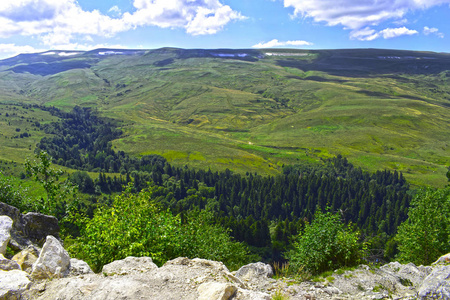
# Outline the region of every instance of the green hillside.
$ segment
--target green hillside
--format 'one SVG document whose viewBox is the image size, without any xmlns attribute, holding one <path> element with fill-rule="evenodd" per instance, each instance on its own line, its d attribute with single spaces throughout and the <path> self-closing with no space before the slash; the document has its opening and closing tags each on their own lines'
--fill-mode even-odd
<svg viewBox="0 0 450 300">
<path fill-rule="evenodd" d="M 281 166 L 304 159 L 315 160 L 341 154 L 354 164 L 371 171 L 387 168 L 401 171 L 411 183 L 443 186 L 446 182 L 445 173 L 450 162 L 450 55 L 437 53 L 371 49 L 306 51 L 302 50 L 189 50 L 164 48 L 156 50 L 120 50 L 102 49 L 86 52 L 69 52 L 55 51 L 38 54 L 27 54 L 0 61 L 0 131 L 0 160 L 22 162 L 32 152 L 38 139 L 48 134 L 31 125 L 33 121 L 49 122 L 57 119 L 39 108 L 26 108 L 12 104 L 37 104 L 56 107 L 69 111 L 76 105 L 94 107 L 104 116 L 119 120 L 124 134 L 112 143 L 115 148 L 134 155 L 160 154 L 175 165 L 215 170 L 228 168 L 238 172 L 256 172 L 264 174 L 275 174 L 281 171 Z M 14 138 L 22 133 L 31 131 L 31 137 Z"/>
</svg>

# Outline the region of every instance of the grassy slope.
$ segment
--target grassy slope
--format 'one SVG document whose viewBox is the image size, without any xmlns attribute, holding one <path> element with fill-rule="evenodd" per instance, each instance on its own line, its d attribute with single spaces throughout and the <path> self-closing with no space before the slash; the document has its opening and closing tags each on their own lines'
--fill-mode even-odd
<svg viewBox="0 0 450 300">
<path fill-rule="evenodd" d="M 3 92 L 0 101 L 21 101 L 43 103 L 69 109 L 75 105 L 95 106 L 106 116 L 123 120 L 124 136 L 113 143 L 116 148 L 138 155 L 153 153 L 160 154 L 176 164 L 215 169 L 229 168 L 240 172 L 253 171 L 275 174 L 283 163 L 294 163 L 301 159 L 315 159 L 342 153 L 357 165 L 372 170 L 387 168 L 401 170 L 415 184 L 445 185 L 445 169 L 449 162 L 450 112 L 449 57 L 439 54 L 381 50 L 303 51 L 286 50 L 282 56 L 267 56 L 263 59 L 228 59 L 218 58 L 204 51 L 186 51 L 174 49 L 162 49 L 135 56 L 112 56 L 101 59 L 92 54 L 67 60 L 61 68 L 79 63 L 84 67 L 46 74 L 30 67 L 29 73 L 15 73 L 0 65 L 0 87 Z M 0 148 L 1 158 L 22 161 L 18 152 L 11 157 L 5 148 Z M 245 50 L 227 50 L 226 53 L 241 53 Z M 261 52 L 283 53 L 282 49 Z M 25 144 L 18 147 L 29 152 Z M 261 55 L 253 51 L 251 55 Z M 88 61 L 90 68 L 84 66 Z"/>
</svg>

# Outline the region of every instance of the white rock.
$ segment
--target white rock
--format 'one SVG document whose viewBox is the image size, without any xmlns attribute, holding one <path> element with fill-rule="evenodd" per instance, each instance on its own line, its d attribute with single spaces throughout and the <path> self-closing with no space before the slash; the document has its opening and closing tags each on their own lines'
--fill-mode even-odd
<svg viewBox="0 0 450 300">
<path fill-rule="evenodd" d="M 34 248 L 35 247 L 30 247 L 26 249 L 25 249 L 13 256 L 12 260 L 17 262 L 21 269 L 22 270 L 28 273 L 31 273 L 33 264 L 35 263 L 38 258 L 39 254 Z"/>
<path fill-rule="evenodd" d="M 10 232 L 12 228 L 13 222 L 13 220 L 9 217 L 5 215 L 1 216 L 0 217 L 0 254 L 1 254 L 5 255 L 7 246 L 11 238 Z"/>
<path fill-rule="evenodd" d="M 67 252 L 56 238 L 52 236 L 47 236 L 46 241 L 41 251 L 38 259 L 33 265 L 31 276 L 36 279 L 55 278 L 60 278 L 65 276 L 68 274 L 70 265 L 70 258 Z"/>
<path fill-rule="evenodd" d="M 227 300 L 231 298 L 235 293 L 237 291 L 237 287 L 228 283 L 209 282 L 201 284 L 198 288 L 199 295 L 198 300 Z"/>
<path fill-rule="evenodd" d="M 6 271 L 0 271 L 0 299 L 21 299 L 22 292 L 26 290 L 30 287 L 31 283 L 27 273 L 23 271 L 18 270 Z"/>
<path fill-rule="evenodd" d="M 103 274 L 108 276 L 117 275 L 123 275 L 137 273 L 149 272 L 159 268 L 157 266 L 154 262 L 153 264 L 152 258 L 148 257 L 128 257 L 122 260 L 118 260 L 104 266 L 102 270 Z"/>
<path fill-rule="evenodd" d="M 269 264 L 265 264 L 261 262 L 256 262 L 258 263 L 253 263 L 246 265 L 242 267 L 236 272 L 235 276 L 241 279 L 246 280 L 251 280 L 255 278 L 260 278 L 262 277 L 269 278 L 273 277 L 273 272 L 272 268 Z"/>
<path fill-rule="evenodd" d="M 94 273 L 90 267 L 87 263 L 81 260 L 73 258 L 70 259 L 70 264 L 69 275 L 71 276 L 75 276 Z"/>
<path fill-rule="evenodd" d="M 13 270 L 21 270 L 21 269 L 18 263 L 12 260 L 6 259 L 1 253 L 0 255 L 0 270 L 8 271 Z"/>
<path fill-rule="evenodd" d="M 444 265 L 442 266 L 438 266 L 434 268 L 430 275 L 426 277 L 421 285 L 418 290 L 418 294 L 420 299 L 450 299 L 450 265 Z"/>
</svg>

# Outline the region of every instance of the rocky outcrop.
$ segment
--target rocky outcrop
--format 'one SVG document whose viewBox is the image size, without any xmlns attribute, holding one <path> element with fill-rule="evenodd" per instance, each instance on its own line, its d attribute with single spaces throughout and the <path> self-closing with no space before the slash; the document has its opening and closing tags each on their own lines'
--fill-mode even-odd
<svg viewBox="0 0 450 300">
<path fill-rule="evenodd" d="M 11 260 L 12 260 L 18 263 L 18 264 L 22 270 L 28 272 L 26 273 L 31 273 L 33 264 L 35 263 L 38 258 L 39 254 L 35 247 L 31 246 L 26 249 L 25 249 L 13 256 Z"/>
<path fill-rule="evenodd" d="M 180 257 L 167 262 L 161 268 L 154 264 L 150 257 L 130 257 L 107 264 L 99 274 L 94 274 L 88 265 L 83 261 L 69 257 L 58 238 L 50 235 L 46 236 L 45 243 L 40 251 L 34 242 L 41 241 L 41 237 L 45 232 L 45 224 L 49 224 L 50 232 L 56 230 L 52 217 L 35 214 L 22 215 L 13 208 L 0 203 L 0 213 L 8 209 L 8 216 L 0 217 L 0 250 L 9 244 L 14 249 L 14 243 L 20 251 L 11 260 L 0 253 L 0 299 L 79 299 L 157 299 L 260 300 L 270 300 L 273 295 L 283 295 L 292 300 L 317 299 L 450 299 L 450 254 L 443 256 L 430 266 L 416 266 L 412 263 L 404 265 L 394 261 L 378 268 L 362 265 L 353 270 L 335 271 L 332 275 L 318 280 L 301 282 L 291 278 L 272 278 L 273 274 L 271 266 L 263 263 L 255 263 L 244 266 L 235 273 L 231 273 L 223 263 L 198 258 L 192 259 Z M 34 222 L 41 225 L 30 225 Z"/>
<path fill-rule="evenodd" d="M 11 218 L 14 223 L 10 232 L 11 236 L 10 247 L 17 251 L 23 250 L 29 247 L 42 246 L 45 241 L 47 236 L 51 235 L 58 239 L 59 239 L 59 226 L 57 218 L 39 213 L 33 213 L 21 214 L 18 209 L 2 202 L 0 202 L 0 216 L 7 216 Z"/>
<path fill-rule="evenodd" d="M 31 282 L 27 273 L 19 270 L 4 271 L 0 270 L 0 299 L 22 299 L 23 293 L 31 286 Z"/>
<path fill-rule="evenodd" d="M 102 270 L 102 273 L 107 276 L 120 275 L 125 275 L 129 274 L 138 273 L 150 272 L 158 268 L 156 264 L 155 265 L 150 257 L 127 257 L 127 258 L 113 262 L 104 266 Z"/>
<path fill-rule="evenodd" d="M 424 280 L 420 286 L 418 290 L 418 295 L 420 299 L 450 299 L 450 265 L 437 265 L 432 271 Z"/>
<path fill-rule="evenodd" d="M 76 276 L 88 274 L 92 274 L 94 273 L 90 267 L 87 263 L 81 260 L 73 258 L 71 258 L 70 261 L 70 265 L 69 272 L 68 276 Z"/>
<path fill-rule="evenodd" d="M 4 215 L 0 217 L 0 254 L 5 255 L 7 246 L 11 238 L 11 236 L 10 232 L 12 228 L 13 224 L 13 220 L 9 217 Z"/>
<path fill-rule="evenodd" d="M 33 265 L 31 275 L 34 279 L 60 278 L 68 275 L 70 266 L 70 257 L 67 252 L 56 238 L 52 236 L 47 236 L 46 241 L 40 253 L 39 257 Z"/>
</svg>

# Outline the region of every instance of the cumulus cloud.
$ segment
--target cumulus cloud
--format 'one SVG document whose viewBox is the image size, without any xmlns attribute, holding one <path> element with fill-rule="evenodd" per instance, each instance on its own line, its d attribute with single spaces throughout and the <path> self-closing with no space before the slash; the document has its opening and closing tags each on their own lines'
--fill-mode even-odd
<svg viewBox="0 0 450 300">
<path fill-rule="evenodd" d="M 389 39 L 405 35 L 411 35 L 418 34 L 418 31 L 409 29 L 405 27 L 395 28 L 387 28 L 380 31 L 377 31 L 368 27 L 360 30 L 356 30 L 350 33 L 350 39 L 355 39 L 363 41 L 370 41 L 379 38 Z"/>
<path fill-rule="evenodd" d="M 239 13 L 235 11 L 229 6 L 223 4 L 218 0 L 134 0 L 133 4 L 136 10 L 132 13 L 128 12 L 122 13 L 117 6 L 113 6 L 108 13 L 118 16 L 116 18 L 103 14 L 99 10 L 87 11 L 83 10 L 76 0 L 0 0 L 0 38 L 6 38 L 14 35 L 33 36 L 40 38 L 44 45 L 49 46 L 63 44 L 70 44 L 73 39 L 84 35 L 110 37 L 118 33 L 142 26 L 156 26 L 164 28 L 184 28 L 189 35 L 213 34 L 223 29 L 225 25 L 234 20 L 242 20 L 246 18 Z"/>
<path fill-rule="evenodd" d="M 330 26 L 334 26 L 339 25 L 351 30 L 350 38 L 361 40 L 373 40 L 380 37 L 386 38 L 390 38 L 398 36 L 416 34 L 418 31 L 405 30 L 404 27 L 394 29 L 390 28 L 377 32 L 371 28 L 389 20 L 398 24 L 396 25 L 404 24 L 408 21 L 403 17 L 409 12 L 427 9 L 434 6 L 445 4 L 450 4 L 450 0 L 401 0 L 397 1 L 387 0 L 284 0 L 284 6 L 294 8 L 294 17 L 311 18 L 316 22 L 323 22 Z"/>
<path fill-rule="evenodd" d="M 224 25 L 234 20 L 242 20 L 246 18 L 239 13 L 233 10 L 228 5 L 224 5 L 218 0 L 198 0 L 194 1 L 190 0 L 134 0 L 134 6 L 137 10 L 133 14 L 125 13 L 123 17 L 126 22 L 135 26 L 141 26 L 152 25 L 164 28 L 174 28 L 178 27 L 185 28 L 187 33 L 194 35 L 214 34 L 223 28 Z"/>
<path fill-rule="evenodd" d="M 324 22 L 331 26 L 340 25 L 350 29 L 357 29 L 369 26 L 373 26 L 390 19 L 402 19 L 407 12 L 422 9 L 426 9 L 441 4 L 450 3 L 450 0 L 403 0 L 399 1 L 385 0 L 292 0 L 284 0 L 284 6 L 294 8 L 294 16 L 299 16 L 312 18 L 318 22 Z"/>
<path fill-rule="evenodd" d="M 309 46 L 314 44 L 303 40 L 282 41 L 277 40 L 279 39 L 274 39 L 268 42 L 262 42 L 252 46 L 254 48 L 270 48 L 282 46 Z"/>
<path fill-rule="evenodd" d="M 2 43 L 4 44 L 0 44 L 0 56 L 1 58 L 14 56 L 23 53 L 33 53 L 45 51 L 46 50 L 41 49 L 37 49 L 31 46 L 19 46 L 15 44 L 11 43 Z"/>
<path fill-rule="evenodd" d="M 440 38 L 444 38 L 444 34 L 441 32 L 439 32 L 439 29 L 435 28 L 430 28 L 427 26 L 425 26 L 423 30 L 424 35 L 428 35 L 433 34 L 439 37 Z"/>
</svg>

